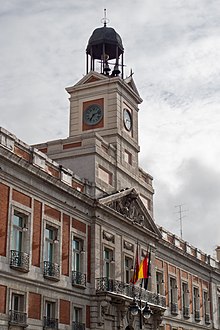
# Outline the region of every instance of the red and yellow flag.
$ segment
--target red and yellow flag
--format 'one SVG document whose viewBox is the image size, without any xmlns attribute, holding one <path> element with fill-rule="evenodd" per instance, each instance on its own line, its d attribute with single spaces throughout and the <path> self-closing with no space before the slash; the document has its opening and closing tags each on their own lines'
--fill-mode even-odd
<svg viewBox="0 0 220 330">
<path fill-rule="evenodd" d="M 141 261 L 138 274 L 138 279 L 145 279 L 149 277 L 148 266 L 149 268 L 149 260 L 148 255 Z"/>
<path fill-rule="evenodd" d="M 134 269 L 134 272 L 132 277 L 130 281 L 130 283 L 134 284 L 138 281 L 139 267 L 139 256 L 138 249 L 138 245 L 137 243 L 136 254 Z"/>
</svg>

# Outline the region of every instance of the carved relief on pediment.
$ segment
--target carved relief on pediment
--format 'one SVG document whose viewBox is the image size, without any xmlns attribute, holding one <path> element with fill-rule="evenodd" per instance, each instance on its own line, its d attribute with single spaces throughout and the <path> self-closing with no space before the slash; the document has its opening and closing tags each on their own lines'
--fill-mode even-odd
<svg viewBox="0 0 220 330">
<path fill-rule="evenodd" d="M 136 223 L 142 225 L 144 220 L 144 216 L 137 203 L 137 199 L 138 195 L 136 193 L 132 193 L 123 197 L 118 200 L 113 201 L 107 204 L 110 207 L 119 213 L 126 217 L 127 217 L 132 220 Z"/>
</svg>

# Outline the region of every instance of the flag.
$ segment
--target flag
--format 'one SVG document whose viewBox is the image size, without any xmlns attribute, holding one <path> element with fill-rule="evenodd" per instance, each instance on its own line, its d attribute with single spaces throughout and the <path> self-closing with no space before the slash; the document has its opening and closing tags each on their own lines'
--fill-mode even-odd
<svg viewBox="0 0 220 330">
<path fill-rule="evenodd" d="M 139 262 L 138 247 L 138 243 L 137 245 L 136 252 L 135 263 L 134 268 L 134 272 L 132 277 L 130 281 L 130 283 L 134 284 L 138 281 L 139 267 Z"/>
<path fill-rule="evenodd" d="M 149 266 L 148 268 L 149 264 L 148 266 L 149 260 L 148 255 L 141 261 L 138 274 L 138 279 L 144 279 L 148 278 L 148 270 Z"/>
<path fill-rule="evenodd" d="M 148 257 L 148 267 L 147 274 L 147 278 L 144 279 L 144 288 L 146 291 L 148 287 L 148 283 L 150 276 L 151 278 L 151 252 L 149 252 Z"/>
</svg>

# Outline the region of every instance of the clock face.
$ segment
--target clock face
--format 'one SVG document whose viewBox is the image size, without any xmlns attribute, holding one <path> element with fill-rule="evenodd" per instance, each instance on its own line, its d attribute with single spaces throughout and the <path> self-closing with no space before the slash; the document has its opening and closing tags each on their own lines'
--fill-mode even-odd
<svg viewBox="0 0 220 330">
<path fill-rule="evenodd" d="M 124 125 L 127 131 L 131 131 L 132 125 L 132 117 L 131 113 L 128 109 L 124 108 L 123 118 L 124 122 Z"/>
<path fill-rule="evenodd" d="M 99 123 L 103 117 L 103 110 L 101 106 L 97 104 L 93 104 L 89 106 L 88 106 L 84 112 L 84 122 L 88 125 L 95 125 Z"/>
</svg>

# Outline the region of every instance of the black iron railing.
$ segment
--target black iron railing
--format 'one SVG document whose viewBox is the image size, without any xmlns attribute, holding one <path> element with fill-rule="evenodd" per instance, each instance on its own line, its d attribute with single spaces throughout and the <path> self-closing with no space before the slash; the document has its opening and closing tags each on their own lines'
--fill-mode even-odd
<svg viewBox="0 0 220 330">
<path fill-rule="evenodd" d="M 189 318 L 190 316 L 190 310 L 188 306 L 184 306 L 183 309 L 183 315 L 185 318 Z"/>
<path fill-rule="evenodd" d="M 9 322 L 10 324 L 19 325 L 24 327 L 27 326 L 27 314 L 22 312 L 19 312 L 14 310 L 10 310 L 9 313 Z"/>
<path fill-rule="evenodd" d="M 58 264 L 47 261 L 44 261 L 44 277 L 47 278 L 52 279 L 50 280 L 58 281 L 60 278 L 60 268 Z"/>
<path fill-rule="evenodd" d="M 83 323 L 73 321 L 72 326 L 72 330 L 85 330 L 85 324 Z"/>
<path fill-rule="evenodd" d="M 139 299 L 140 296 L 143 301 L 147 301 L 148 303 L 163 307 L 165 308 L 166 306 L 166 300 L 164 296 L 148 291 L 144 290 L 141 288 L 137 286 L 119 281 L 117 280 L 109 279 L 105 277 L 101 278 L 96 279 L 96 289 L 97 293 L 108 292 L 114 293 L 120 295 L 127 296 L 127 297 Z"/>
<path fill-rule="evenodd" d="M 205 313 L 205 322 L 206 324 L 210 324 L 211 323 L 210 318 L 210 314 L 209 313 Z"/>
<path fill-rule="evenodd" d="M 178 307 L 177 303 L 171 303 L 171 312 L 173 315 L 177 315 L 178 313 Z"/>
<path fill-rule="evenodd" d="M 47 328 L 58 330 L 58 319 L 46 317 L 44 317 L 43 324 L 44 329 L 48 329 Z"/>
<path fill-rule="evenodd" d="M 196 310 L 195 313 L 195 321 L 200 321 L 200 311 Z"/>
<path fill-rule="evenodd" d="M 23 272 L 28 272 L 29 270 L 29 254 L 22 252 L 14 250 L 11 250 L 10 253 L 10 267 L 14 269 L 19 270 Z"/>
<path fill-rule="evenodd" d="M 75 285 L 86 286 L 86 274 L 84 274 L 80 272 L 76 271 L 72 271 L 72 284 Z"/>
</svg>

